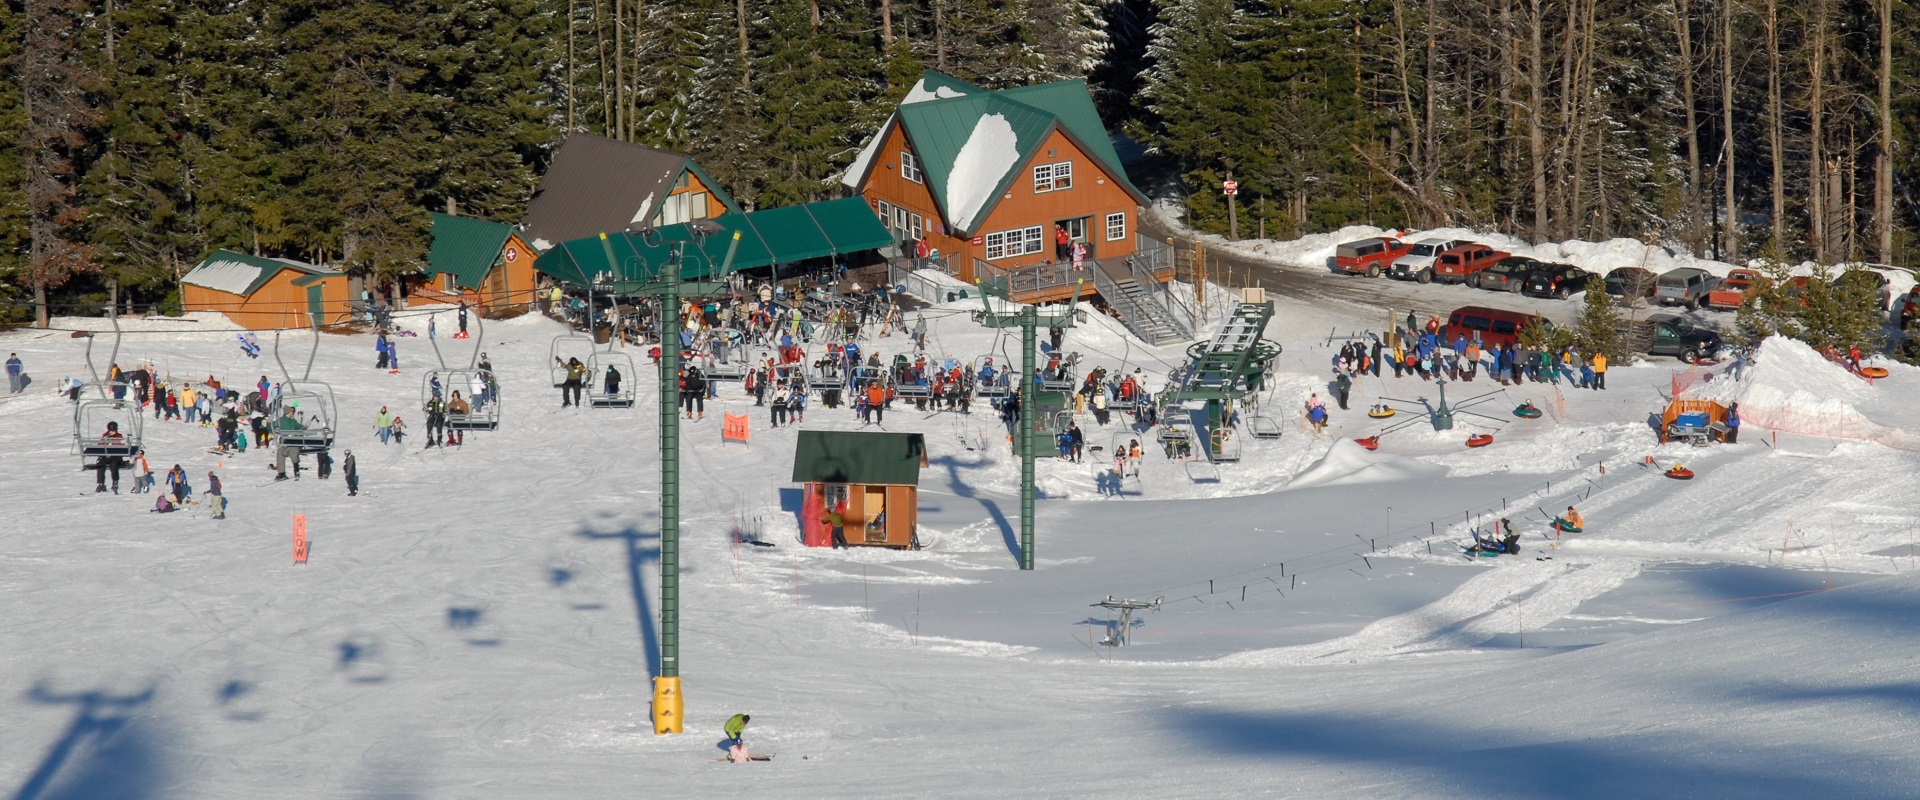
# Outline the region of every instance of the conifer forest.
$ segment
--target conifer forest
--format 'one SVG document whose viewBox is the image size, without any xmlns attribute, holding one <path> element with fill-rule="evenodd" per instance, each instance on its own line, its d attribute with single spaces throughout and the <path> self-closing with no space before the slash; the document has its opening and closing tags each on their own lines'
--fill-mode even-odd
<svg viewBox="0 0 1920 800">
<path fill-rule="evenodd" d="M 1920 223 L 1920 177 L 1911 136 L 1920 124 L 1916 7 L 1908 0 L 507 0 L 6 0 L 0 13 L 0 285 L 3 320 L 31 319 L 36 298 L 73 308 L 114 299 L 146 308 L 177 302 L 177 276 L 220 246 L 388 276 L 419 270 L 426 252 L 430 209 L 516 222 L 555 147 L 572 130 L 687 152 L 744 205 L 765 208 L 840 195 L 838 176 L 924 70 L 938 70 L 989 88 L 1084 78 L 1110 128 L 1146 153 L 1134 179 L 1151 195 L 1183 205 L 1194 228 L 1226 231 L 1222 179 L 1239 181 L 1239 230 L 1283 238 L 1355 224 L 1476 227 L 1540 241 L 1628 236 L 1733 261 L 1759 257 L 1910 264 Z"/>
</svg>

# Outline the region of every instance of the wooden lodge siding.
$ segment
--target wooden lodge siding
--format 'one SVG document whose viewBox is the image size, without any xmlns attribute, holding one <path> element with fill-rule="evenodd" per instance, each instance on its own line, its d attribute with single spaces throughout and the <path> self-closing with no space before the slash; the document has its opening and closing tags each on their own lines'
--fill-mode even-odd
<svg viewBox="0 0 1920 800">
<path fill-rule="evenodd" d="M 250 330 L 265 330 L 310 327 L 308 287 L 294 286 L 294 280 L 311 277 L 295 269 L 280 270 L 250 295 L 242 296 L 187 283 L 181 285 L 183 311 L 216 311 L 224 314 L 235 323 Z M 345 321 L 349 316 L 347 275 L 336 275 L 316 279 L 312 284 L 321 288 L 321 317 L 318 323 L 323 326 Z"/>
</svg>

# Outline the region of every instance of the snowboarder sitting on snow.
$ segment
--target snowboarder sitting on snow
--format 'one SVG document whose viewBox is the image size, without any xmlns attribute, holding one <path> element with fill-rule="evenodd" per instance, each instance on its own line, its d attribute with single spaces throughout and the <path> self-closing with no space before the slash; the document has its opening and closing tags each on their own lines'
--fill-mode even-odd
<svg viewBox="0 0 1920 800">
<path fill-rule="evenodd" d="M 177 506 L 164 493 L 157 496 L 155 506 L 149 513 L 170 513 L 177 510 Z"/>
</svg>

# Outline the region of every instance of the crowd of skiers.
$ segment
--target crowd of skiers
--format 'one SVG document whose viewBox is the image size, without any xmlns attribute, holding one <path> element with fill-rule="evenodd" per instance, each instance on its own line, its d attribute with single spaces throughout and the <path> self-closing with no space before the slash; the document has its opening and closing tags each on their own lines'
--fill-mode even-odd
<svg viewBox="0 0 1920 800">
<path fill-rule="evenodd" d="M 1382 376 L 1389 368 L 1395 378 L 1417 376 L 1424 380 L 1474 381 L 1483 369 L 1503 386 L 1534 382 L 1558 384 L 1564 379 L 1573 387 L 1604 390 L 1608 361 L 1604 353 L 1583 354 L 1571 345 L 1556 351 L 1510 343 L 1483 347 L 1477 335 L 1448 330 L 1437 317 L 1429 317 L 1423 327 L 1411 312 L 1404 325 L 1384 335 L 1371 332 L 1345 343 L 1332 358 L 1333 369 L 1341 376 L 1351 378 L 1358 375 Z"/>
</svg>

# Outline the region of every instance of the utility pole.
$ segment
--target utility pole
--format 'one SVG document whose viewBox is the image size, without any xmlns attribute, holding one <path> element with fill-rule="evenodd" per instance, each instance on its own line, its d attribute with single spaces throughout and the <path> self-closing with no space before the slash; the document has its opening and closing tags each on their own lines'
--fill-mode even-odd
<svg viewBox="0 0 1920 800">
<path fill-rule="evenodd" d="M 1038 356 L 1037 329 L 1040 325 L 1069 328 L 1074 326 L 1076 302 L 1085 283 L 1082 279 L 1076 282 L 1075 291 L 1065 313 L 1042 315 L 1035 305 L 1022 305 L 1018 312 L 995 312 L 990 304 L 988 287 L 976 279 L 987 311 L 981 316 L 982 325 L 993 328 L 1020 327 L 1022 331 L 1022 362 L 1019 376 L 1019 411 L 1014 438 L 1016 449 L 1021 459 L 1021 488 L 1020 511 L 1021 539 L 1020 570 L 1035 569 L 1034 513 L 1035 491 L 1035 451 L 1032 439 L 1037 420 L 1035 407 L 1038 402 Z"/>
<path fill-rule="evenodd" d="M 678 553 L 680 512 L 679 377 L 680 359 L 678 306 L 682 297 L 712 295 L 725 290 L 724 281 L 681 281 L 685 242 L 673 245 L 667 263 L 661 266 L 654 282 L 636 293 L 659 298 L 661 323 L 660 402 L 659 412 L 662 465 L 661 522 L 661 630 L 659 675 L 655 677 L 652 712 L 656 735 L 682 732 L 683 702 L 678 661 L 679 575 Z M 687 225 L 697 240 L 719 230 L 711 221 L 696 221 Z M 723 276 L 730 268 L 741 236 L 735 231 L 720 272 Z M 599 235 L 610 266 L 615 261 L 606 233 Z M 637 256 L 628 260 L 630 276 L 643 266 Z M 639 231 L 644 238 L 653 234 L 650 226 Z"/>
</svg>

